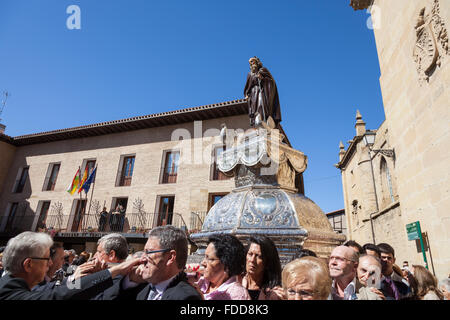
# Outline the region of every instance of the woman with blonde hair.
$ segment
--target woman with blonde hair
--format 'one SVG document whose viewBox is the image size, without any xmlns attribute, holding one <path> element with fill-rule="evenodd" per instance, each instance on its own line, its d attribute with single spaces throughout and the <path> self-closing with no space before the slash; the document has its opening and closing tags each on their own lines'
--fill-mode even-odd
<svg viewBox="0 0 450 320">
<path fill-rule="evenodd" d="M 330 294 L 332 283 L 326 263 L 322 259 L 312 256 L 306 256 L 299 259 L 293 260 L 285 266 L 282 272 L 282 284 L 285 291 L 286 298 L 289 300 L 327 300 Z"/>
<path fill-rule="evenodd" d="M 444 297 L 442 293 L 439 289 L 437 280 L 429 270 L 424 267 L 420 265 L 413 265 L 412 273 L 415 281 L 415 285 L 417 289 L 416 295 L 418 299 L 423 300 L 443 300 Z"/>
</svg>

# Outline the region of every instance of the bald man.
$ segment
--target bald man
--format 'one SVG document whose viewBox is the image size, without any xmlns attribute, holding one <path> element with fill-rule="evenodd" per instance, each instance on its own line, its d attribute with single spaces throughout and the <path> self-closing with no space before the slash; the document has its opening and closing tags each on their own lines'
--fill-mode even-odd
<svg viewBox="0 0 450 320">
<path fill-rule="evenodd" d="M 330 276 L 331 276 L 333 280 L 331 294 L 331 298 L 334 300 L 380 300 L 383 298 L 380 297 L 370 289 L 365 287 L 358 279 L 357 274 L 357 270 L 359 262 L 359 253 L 350 247 L 344 246 L 337 246 L 332 252 L 329 261 Z"/>
<path fill-rule="evenodd" d="M 357 287 L 356 289 L 357 282 L 355 278 L 356 277 L 359 254 L 351 248 L 346 246 L 337 246 L 331 253 L 329 261 L 329 267 L 330 275 L 333 280 L 331 296 L 333 300 L 353 300 L 357 299 L 356 295 Z"/>
</svg>

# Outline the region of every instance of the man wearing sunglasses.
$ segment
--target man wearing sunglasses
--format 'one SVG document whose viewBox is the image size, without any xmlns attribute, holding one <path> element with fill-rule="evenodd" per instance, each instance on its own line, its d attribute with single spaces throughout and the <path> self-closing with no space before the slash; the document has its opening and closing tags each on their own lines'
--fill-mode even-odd
<svg viewBox="0 0 450 320">
<path fill-rule="evenodd" d="M 105 266 L 95 262 L 87 263 L 78 267 L 74 279 L 76 282 L 67 281 L 67 285 L 56 286 L 50 289 L 41 291 L 30 291 L 33 287 L 44 280 L 45 275 L 48 271 L 52 263 L 50 256 L 50 249 L 54 242 L 49 235 L 44 233 L 28 232 L 24 232 L 9 240 L 4 252 L 3 261 L 8 274 L 0 279 L 0 300 L 57 300 L 80 299 L 88 299 L 96 295 L 112 285 L 112 278 L 120 274 L 124 275 L 129 273 L 133 266 L 140 264 L 140 261 L 136 259 L 115 266 L 108 270 L 102 270 Z"/>
<path fill-rule="evenodd" d="M 105 300 L 185 300 L 201 300 L 202 296 L 194 287 L 189 284 L 186 275 L 183 270 L 186 264 L 188 252 L 188 242 L 185 232 L 178 228 L 168 225 L 167 226 L 157 227 L 150 231 L 148 240 L 144 248 L 144 253 L 141 257 L 141 265 L 134 268 L 127 277 L 111 288 L 105 291 L 104 296 Z"/>
</svg>

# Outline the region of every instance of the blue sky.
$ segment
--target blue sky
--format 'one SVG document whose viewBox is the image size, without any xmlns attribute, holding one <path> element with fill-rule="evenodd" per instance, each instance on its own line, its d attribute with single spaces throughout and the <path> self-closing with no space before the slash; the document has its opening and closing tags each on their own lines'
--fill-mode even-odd
<svg viewBox="0 0 450 320">
<path fill-rule="evenodd" d="M 308 155 L 308 167 L 304 174 L 306 195 L 327 212 L 344 208 L 340 172 L 333 165 L 338 162 L 339 140 L 345 143 L 355 136 L 355 112 L 359 108 L 368 129 L 375 129 L 385 120 L 379 83 L 380 72 L 373 31 L 367 27 L 368 12 L 355 11 L 349 6 L 350 0 L 332 0 L 234 1 L 194 0 L 190 1 L 116 0 L 112 1 L 42 0 L 37 1 L 1 0 L 0 5 L 0 92 L 7 90 L 12 94 L 1 117 L 8 135 L 16 136 L 186 108 L 242 98 L 249 58 L 256 55 L 271 72 L 277 83 L 283 119 L 282 124 L 293 146 Z M 81 30 L 68 30 L 66 8 L 77 4 L 81 10 Z"/>
</svg>

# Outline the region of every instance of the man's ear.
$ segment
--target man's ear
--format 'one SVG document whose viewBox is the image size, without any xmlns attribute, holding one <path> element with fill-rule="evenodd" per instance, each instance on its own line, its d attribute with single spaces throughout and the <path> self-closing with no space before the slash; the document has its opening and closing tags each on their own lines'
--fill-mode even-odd
<svg viewBox="0 0 450 320">
<path fill-rule="evenodd" d="M 170 250 L 169 253 L 170 256 L 168 261 L 167 262 L 167 266 L 168 266 L 174 263 L 175 265 L 176 263 L 176 251 L 174 250 Z"/>
<path fill-rule="evenodd" d="M 32 259 L 30 258 L 26 258 L 23 263 L 22 265 L 24 270 L 28 273 L 31 272 L 31 267 Z"/>
<path fill-rule="evenodd" d="M 116 254 L 115 250 L 111 250 L 109 254 L 109 260 L 115 260 L 116 258 Z"/>
</svg>

